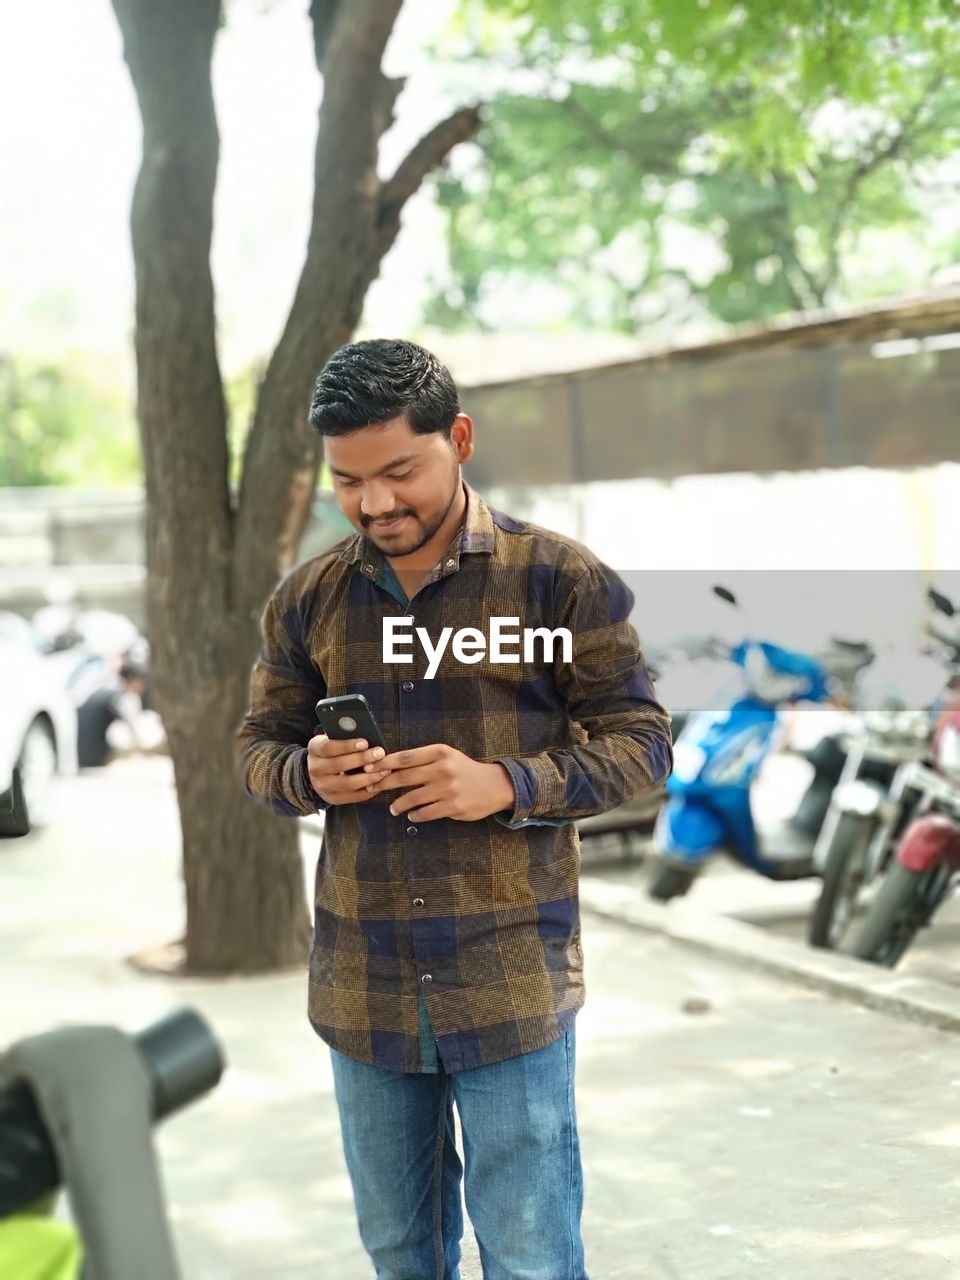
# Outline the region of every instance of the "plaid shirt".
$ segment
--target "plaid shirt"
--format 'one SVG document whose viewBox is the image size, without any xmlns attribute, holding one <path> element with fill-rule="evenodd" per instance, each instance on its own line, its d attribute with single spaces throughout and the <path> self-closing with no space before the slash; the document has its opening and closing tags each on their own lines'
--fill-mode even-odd
<svg viewBox="0 0 960 1280">
<path fill-rule="evenodd" d="M 308 782 L 306 743 L 314 731 L 317 698 L 362 692 L 381 726 L 389 752 L 445 742 L 475 759 L 505 765 L 515 789 L 514 810 L 469 823 L 443 819 L 419 824 L 388 812 L 393 790 L 359 803 L 328 807 L 315 884 L 315 927 L 309 967 L 309 1016 L 317 1034 L 337 1051 L 365 1062 L 406 1072 L 435 1069 L 432 1053 L 452 1072 L 491 1063 L 549 1045 L 568 1026 L 585 999 L 578 903 L 579 844 L 574 819 L 605 811 L 664 780 L 671 768 L 669 717 L 655 699 L 629 617 L 634 598 L 621 580 L 577 542 L 489 510 L 469 487 L 465 525 L 409 602 L 381 553 L 359 533 L 292 571 L 267 603 L 263 621 L 264 644 L 252 675 L 250 709 L 238 734 L 239 762 L 245 790 L 286 816 L 314 814 L 325 807 Z M 489 636 L 491 617 L 519 618 L 519 627 L 569 628 L 573 636 L 573 662 L 547 661 L 539 643 L 533 660 L 505 663 L 461 664 L 448 645 L 434 678 L 426 679 L 427 656 L 418 642 L 408 647 L 409 665 L 383 663 L 383 619 L 412 616 L 435 645 L 442 627 L 476 627 Z"/>
</svg>

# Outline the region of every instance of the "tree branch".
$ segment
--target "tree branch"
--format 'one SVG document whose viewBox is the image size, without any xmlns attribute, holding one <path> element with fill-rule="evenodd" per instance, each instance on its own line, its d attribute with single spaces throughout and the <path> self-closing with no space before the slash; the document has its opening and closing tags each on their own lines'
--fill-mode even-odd
<svg viewBox="0 0 960 1280">
<path fill-rule="evenodd" d="M 810 309 L 811 305 L 819 307 L 824 306 L 824 297 L 819 284 L 811 274 L 803 262 L 795 245 L 788 236 L 776 234 L 774 238 L 776 255 L 781 265 L 781 277 L 793 310 L 800 312 Z M 791 266 L 797 271 L 808 292 L 806 299 L 800 294 L 792 278 L 790 270 Z"/>
<path fill-rule="evenodd" d="M 681 281 L 687 288 L 689 294 L 693 294 L 695 288 L 688 273 L 681 268 L 664 267 L 660 265 L 659 254 L 652 255 L 643 279 L 636 286 L 626 286 L 615 269 L 606 269 L 603 274 L 613 291 L 619 316 L 614 322 L 618 330 L 632 335 L 663 323 L 674 310 L 673 301 L 663 298 L 656 314 L 641 319 L 638 314 L 638 303 L 657 297 L 661 282 L 673 279 Z"/>
<path fill-rule="evenodd" d="M 236 576 L 242 588 L 245 611 L 256 615 L 278 576 L 292 565 L 309 515 L 315 489 L 319 443 L 306 422 L 313 380 L 332 350 L 348 340 L 358 320 L 366 288 L 379 269 L 381 230 L 379 224 L 381 184 L 377 171 L 378 145 L 392 118 L 393 107 L 403 82 L 387 78 L 380 69 L 384 52 L 403 0 L 313 0 L 314 44 L 323 69 L 324 87 L 314 159 L 314 201 L 305 260 L 284 332 L 270 360 L 258 400 L 244 458 L 234 562 Z"/>
<path fill-rule="evenodd" d="M 292 566 L 315 494 L 319 442 L 306 421 L 313 380 L 332 351 L 350 338 L 360 318 L 365 295 L 399 229 L 402 208 L 430 170 L 478 126 L 478 108 L 460 110 L 429 132 L 411 151 L 386 183 L 378 174 L 379 140 L 392 123 L 394 106 L 404 81 L 384 76 L 380 63 L 403 0 L 313 0 L 310 11 L 315 24 L 315 46 L 322 63 L 324 87 L 315 151 L 313 212 L 304 264 L 286 327 L 269 363 L 258 400 L 244 460 L 233 567 L 247 619 L 257 616 L 278 575 Z"/>
<path fill-rule="evenodd" d="M 631 161 L 639 159 L 619 137 L 600 123 L 575 97 L 572 85 L 567 95 L 559 100 L 559 104 L 584 133 L 597 144 L 613 153 Z"/>
<path fill-rule="evenodd" d="M 638 148 L 601 123 L 575 96 L 575 85 L 571 85 L 565 97 L 557 99 L 557 103 L 590 140 L 602 148 L 622 157 L 641 168 L 645 174 L 652 173 L 676 175 L 678 159 L 689 144 L 702 130 L 694 112 L 690 112 L 686 121 L 681 120 L 673 139 L 677 145 L 663 147 L 657 152 L 647 147 Z M 711 92 L 711 117 L 715 122 L 719 119 L 735 119 L 744 113 L 745 94 L 736 87 L 726 92 L 716 85 Z"/>
<path fill-rule="evenodd" d="M 886 134 L 880 142 L 880 135 L 876 135 L 868 154 L 861 158 L 849 175 L 844 190 L 828 230 L 827 241 L 827 262 L 826 275 L 828 283 L 833 284 L 839 274 L 839 250 L 838 243 L 845 223 L 861 186 L 866 179 L 884 164 L 894 159 L 904 148 L 916 131 L 930 96 L 940 82 L 938 77 L 930 81 L 901 122 L 898 130 L 892 137 Z"/>
<path fill-rule="evenodd" d="M 778 169 L 770 171 L 780 200 L 774 213 L 779 214 L 779 218 L 771 219 L 771 229 L 783 271 L 783 278 L 795 310 L 807 310 L 811 300 L 817 306 L 824 307 L 827 292 L 834 279 L 828 274 L 824 281 L 819 281 L 800 256 L 790 211 L 789 196 L 785 177 Z M 791 265 L 796 269 L 809 293 L 808 301 L 804 302 L 790 278 L 789 269 Z"/>
<path fill-rule="evenodd" d="M 453 148 L 473 136 L 482 119 L 482 106 L 476 105 L 458 110 L 436 125 L 418 141 L 399 164 L 392 177 L 383 184 L 379 205 L 379 222 L 383 252 L 390 247 L 399 229 L 400 215 L 407 201 L 417 192 L 428 175 L 441 164 Z"/>
<path fill-rule="evenodd" d="M 901 122 L 898 131 L 892 136 L 885 136 L 880 144 L 874 146 L 871 153 L 860 160 L 848 179 L 845 202 L 842 207 L 847 208 L 858 188 L 866 178 L 884 163 L 896 157 L 910 139 L 915 128 L 918 124 L 928 101 L 929 94 L 935 88 L 938 80 L 929 84 Z M 873 139 L 874 144 L 878 142 L 880 134 Z"/>
<path fill-rule="evenodd" d="M 343 0 L 311 0 L 309 12 L 312 25 L 316 67 L 322 72 L 331 35 Z"/>
</svg>

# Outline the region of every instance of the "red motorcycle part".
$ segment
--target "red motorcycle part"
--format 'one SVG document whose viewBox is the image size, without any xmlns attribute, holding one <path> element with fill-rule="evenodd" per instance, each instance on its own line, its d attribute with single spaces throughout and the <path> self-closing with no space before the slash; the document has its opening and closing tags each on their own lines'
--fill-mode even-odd
<svg viewBox="0 0 960 1280">
<path fill-rule="evenodd" d="M 942 815 L 932 814 L 915 820 L 907 829 L 898 847 L 896 855 L 898 862 L 911 871 L 922 874 L 938 864 L 944 862 L 955 868 L 960 867 L 960 827 L 952 820 Z"/>
</svg>

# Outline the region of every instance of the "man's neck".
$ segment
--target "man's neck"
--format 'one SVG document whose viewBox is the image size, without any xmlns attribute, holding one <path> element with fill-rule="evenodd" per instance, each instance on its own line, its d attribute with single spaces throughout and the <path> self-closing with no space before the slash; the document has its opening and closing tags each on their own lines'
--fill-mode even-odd
<svg viewBox="0 0 960 1280">
<path fill-rule="evenodd" d="M 409 555 L 400 557 L 387 557 L 396 576 L 410 598 L 426 576 L 449 546 L 455 535 L 464 523 L 467 505 L 467 495 L 461 480 L 458 490 L 457 498 L 440 527 L 428 542 Z"/>
<path fill-rule="evenodd" d="M 392 567 L 397 574 L 421 570 L 425 574 L 436 562 L 449 545 L 455 534 L 463 523 L 467 504 L 466 494 L 461 483 L 456 499 L 441 525 L 429 540 L 409 555 L 397 557 L 387 557 Z"/>
</svg>

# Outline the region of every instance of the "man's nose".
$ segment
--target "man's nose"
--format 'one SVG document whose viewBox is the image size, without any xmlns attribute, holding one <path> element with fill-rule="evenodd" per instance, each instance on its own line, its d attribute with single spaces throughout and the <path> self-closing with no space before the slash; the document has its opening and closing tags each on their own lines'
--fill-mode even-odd
<svg viewBox="0 0 960 1280">
<path fill-rule="evenodd" d="M 361 513 L 372 519 L 377 519 L 390 514 L 395 508 L 394 496 L 391 487 L 382 481 L 370 481 L 364 485 L 361 497 Z"/>
</svg>

